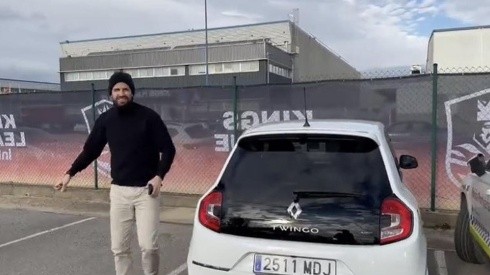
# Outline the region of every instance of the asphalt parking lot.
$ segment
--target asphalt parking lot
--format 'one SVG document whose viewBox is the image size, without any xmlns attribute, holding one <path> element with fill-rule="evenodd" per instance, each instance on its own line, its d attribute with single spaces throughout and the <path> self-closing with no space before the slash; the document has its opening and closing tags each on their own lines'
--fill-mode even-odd
<svg viewBox="0 0 490 275">
<path fill-rule="evenodd" d="M 48 275 L 87 274 L 114 274 L 113 261 L 110 249 L 109 221 L 107 217 L 97 217 L 51 213 L 28 210 L 6 209 L 0 209 L 0 275 L 21 275 L 44 274 Z M 490 274 L 490 264 L 482 265 L 473 265 L 464 263 L 459 260 L 450 243 L 448 235 L 435 231 L 428 233 L 429 243 L 428 258 L 430 275 L 479 275 Z M 161 223 L 160 247 L 161 247 L 161 275 L 172 275 L 187 274 L 187 268 L 185 263 L 192 229 L 192 225 L 185 225 Z M 133 243 L 134 274 L 142 274 L 137 241 L 134 236 Z"/>
<path fill-rule="evenodd" d="M 78 274 L 76 275 L 114 274 L 113 260 L 110 248 L 110 242 L 109 219 L 104 217 L 92 217 L 49 213 L 24 210 L 0 210 L 0 275 L 30 275 L 35 274 L 58 275 Z M 160 229 L 161 264 L 160 274 L 169 275 L 187 274 L 185 260 L 192 227 L 188 225 L 165 224 L 161 222 Z M 135 274 L 142 274 L 136 235 L 132 243 Z"/>
</svg>

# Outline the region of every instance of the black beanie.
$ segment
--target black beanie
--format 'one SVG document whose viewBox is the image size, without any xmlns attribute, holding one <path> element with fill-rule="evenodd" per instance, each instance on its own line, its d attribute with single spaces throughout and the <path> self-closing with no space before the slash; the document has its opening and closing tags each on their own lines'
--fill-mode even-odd
<svg viewBox="0 0 490 275">
<path fill-rule="evenodd" d="M 109 85 L 108 90 L 110 96 L 113 88 L 117 83 L 122 82 L 128 85 L 131 90 L 131 92 L 134 96 L 135 91 L 135 87 L 133 81 L 133 80 L 130 74 L 123 72 L 116 72 L 110 77 L 109 81 Z"/>
</svg>

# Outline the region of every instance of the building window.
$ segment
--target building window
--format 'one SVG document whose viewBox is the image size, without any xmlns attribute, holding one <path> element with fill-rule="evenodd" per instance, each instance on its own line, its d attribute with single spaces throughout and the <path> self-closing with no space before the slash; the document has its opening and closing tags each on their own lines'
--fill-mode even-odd
<svg viewBox="0 0 490 275">
<path fill-rule="evenodd" d="M 250 61 L 248 62 L 240 62 L 240 71 L 243 72 L 252 72 L 259 71 L 259 61 Z"/>
<path fill-rule="evenodd" d="M 105 71 L 96 71 L 94 72 L 93 73 L 93 79 L 96 80 L 101 80 L 108 79 L 111 74 L 111 72 Z"/>
<path fill-rule="evenodd" d="M 229 73 L 250 72 L 254 72 L 259 71 L 259 61 L 248 61 L 244 62 L 234 62 L 218 63 L 208 64 L 209 70 L 209 74 L 224 74 Z M 190 65 L 189 68 L 190 75 L 200 75 L 206 73 L 206 65 Z"/>
<path fill-rule="evenodd" d="M 173 67 L 167 68 L 169 71 L 169 76 L 184 76 L 185 74 L 185 67 L 183 66 L 179 66 L 177 67 Z"/>
<path fill-rule="evenodd" d="M 221 63 L 217 64 L 209 64 L 209 70 L 210 74 L 218 74 L 223 73 L 223 64 Z"/>
<path fill-rule="evenodd" d="M 185 66 L 179 66 L 178 68 L 177 66 L 178 74 L 176 75 L 180 76 L 184 76 L 186 74 L 185 71 Z"/>
<path fill-rule="evenodd" d="M 138 69 L 139 73 L 139 77 L 153 77 L 154 75 L 154 69 L 152 68 L 147 68 L 143 69 Z"/>
<path fill-rule="evenodd" d="M 79 72 L 79 79 L 80 81 L 87 80 L 92 80 L 93 78 L 93 73 L 91 72 Z"/>
<path fill-rule="evenodd" d="M 155 68 L 155 77 L 160 77 L 177 76 L 181 76 L 185 75 L 185 68 L 184 66 L 181 66 L 177 67 L 163 67 Z"/>
<path fill-rule="evenodd" d="M 71 73 L 64 73 L 64 77 L 66 82 L 74 81 L 78 81 L 79 79 L 79 73 L 77 72 L 73 72 Z"/>
<path fill-rule="evenodd" d="M 238 63 L 224 63 L 223 73 L 231 73 L 240 72 L 240 64 Z"/>
<path fill-rule="evenodd" d="M 159 77 L 168 76 L 169 75 L 168 70 L 168 68 L 165 68 L 161 67 L 159 68 L 155 68 L 154 71 L 154 75 L 155 77 Z"/>
<path fill-rule="evenodd" d="M 192 65 L 190 66 L 189 67 L 189 74 L 192 75 L 201 75 L 206 74 L 206 65 Z"/>
<path fill-rule="evenodd" d="M 129 74 L 134 78 L 138 78 L 139 76 L 139 70 L 137 69 L 126 69 L 123 71 Z"/>
<path fill-rule="evenodd" d="M 272 73 L 288 78 L 290 78 L 290 70 L 288 69 L 282 68 L 272 64 L 269 64 L 269 72 Z"/>
</svg>

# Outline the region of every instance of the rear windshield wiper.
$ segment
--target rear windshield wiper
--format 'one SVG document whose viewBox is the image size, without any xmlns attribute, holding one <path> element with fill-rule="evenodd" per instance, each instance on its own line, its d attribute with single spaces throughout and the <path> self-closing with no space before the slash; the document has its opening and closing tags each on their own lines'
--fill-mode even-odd
<svg viewBox="0 0 490 275">
<path fill-rule="evenodd" d="M 295 197 L 295 201 L 299 200 L 301 198 L 359 198 L 363 195 L 354 193 L 335 192 L 315 191 L 293 191 L 293 193 Z"/>
</svg>

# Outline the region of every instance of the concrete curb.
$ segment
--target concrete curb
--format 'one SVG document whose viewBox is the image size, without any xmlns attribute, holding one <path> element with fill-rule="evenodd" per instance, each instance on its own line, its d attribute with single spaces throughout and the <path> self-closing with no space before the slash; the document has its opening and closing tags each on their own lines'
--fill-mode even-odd
<svg viewBox="0 0 490 275">
<path fill-rule="evenodd" d="M 109 212 L 109 188 L 99 189 L 75 187 L 70 187 L 63 193 L 55 191 L 52 186 L 46 185 L 19 184 L 17 183 L 0 183 L 0 208 L 14 208 L 33 209 L 43 211 L 76 214 L 84 214 L 98 216 L 108 216 Z M 160 197 L 162 205 L 162 211 L 160 217 L 162 222 L 185 224 L 192 224 L 193 222 L 195 211 L 200 195 L 190 194 L 162 193 Z M 441 229 L 445 230 L 454 228 L 456 223 L 458 211 L 447 211 L 443 210 L 431 211 L 428 209 L 420 209 L 425 228 Z"/>
<path fill-rule="evenodd" d="M 9 183 L 0 183 L 0 208 L 17 209 L 28 209 L 49 212 L 71 214 L 80 214 L 104 217 L 109 217 L 109 189 L 95 189 L 76 187 L 69 187 L 66 192 L 61 193 L 53 189 L 52 186 Z M 160 214 L 161 222 L 183 224 L 192 224 L 197 203 L 200 197 L 200 195 L 167 193 L 162 192 L 160 196 L 162 210 Z"/>
<path fill-rule="evenodd" d="M 457 218 L 459 211 L 451 210 L 440 210 L 432 211 L 429 209 L 424 209 L 424 208 L 420 210 L 423 222 L 424 222 L 424 227 L 440 229 L 454 229 L 456 225 Z"/>
</svg>

